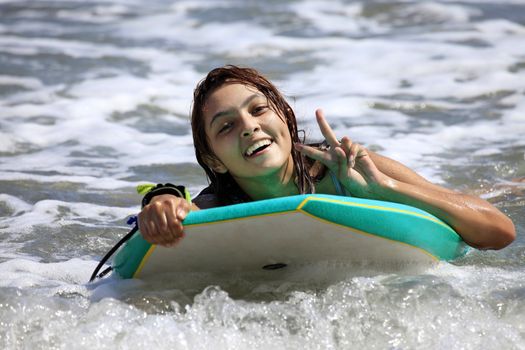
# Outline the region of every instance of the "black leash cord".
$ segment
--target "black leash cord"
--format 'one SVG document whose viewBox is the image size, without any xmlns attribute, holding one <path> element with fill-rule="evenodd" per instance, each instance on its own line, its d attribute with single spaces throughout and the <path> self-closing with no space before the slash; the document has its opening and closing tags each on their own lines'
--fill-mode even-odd
<svg viewBox="0 0 525 350">
<path fill-rule="evenodd" d="M 90 282 L 94 281 L 96 278 L 100 278 L 104 276 L 112 270 L 112 267 L 107 268 L 99 274 L 98 273 L 99 271 L 106 262 L 115 252 L 123 244 L 132 237 L 134 233 L 138 232 L 138 225 L 135 225 L 116 245 L 111 248 L 101 260 L 93 272 L 89 281 Z"/>
</svg>

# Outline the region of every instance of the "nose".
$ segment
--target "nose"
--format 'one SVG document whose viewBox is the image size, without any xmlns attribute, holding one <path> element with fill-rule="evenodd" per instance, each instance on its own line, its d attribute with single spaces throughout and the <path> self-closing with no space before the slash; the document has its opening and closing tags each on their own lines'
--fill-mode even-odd
<svg viewBox="0 0 525 350">
<path fill-rule="evenodd" d="M 246 116 L 242 117 L 242 119 L 243 123 L 242 128 L 242 135 L 243 137 L 247 137 L 252 135 L 256 132 L 260 131 L 260 126 L 255 118 L 251 116 Z"/>
</svg>

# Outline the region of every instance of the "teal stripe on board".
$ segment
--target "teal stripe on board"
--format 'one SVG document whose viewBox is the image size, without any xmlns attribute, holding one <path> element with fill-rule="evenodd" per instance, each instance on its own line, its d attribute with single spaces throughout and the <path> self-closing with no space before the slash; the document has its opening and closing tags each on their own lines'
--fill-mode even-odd
<svg viewBox="0 0 525 350">
<path fill-rule="evenodd" d="M 245 217 L 265 215 L 295 210 L 306 197 L 308 195 L 300 195 L 296 196 L 284 197 L 274 199 L 264 200 L 208 209 L 200 211 L 192 212 L 188 215 L 184 222 L 185 225 L 190 225 L 199 224 L 236 219 Z"/>
</svg>

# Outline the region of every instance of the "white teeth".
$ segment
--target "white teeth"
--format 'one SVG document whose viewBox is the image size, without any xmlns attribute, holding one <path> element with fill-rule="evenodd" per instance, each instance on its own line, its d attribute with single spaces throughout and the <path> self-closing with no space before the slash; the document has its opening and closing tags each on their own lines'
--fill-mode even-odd
<svg viewBox="0 0 525 350">
<path fill-rule="evenodd" d="M 246 153 L 247 156 L 251 156 L 255 150 L 256 150 L 261 147 L 272 144 L 271 140 L 265 139 L 267 140 L 262 140 L 258 141 L 249 147 L 248 148 L 245 153 Z"/>
</svg>

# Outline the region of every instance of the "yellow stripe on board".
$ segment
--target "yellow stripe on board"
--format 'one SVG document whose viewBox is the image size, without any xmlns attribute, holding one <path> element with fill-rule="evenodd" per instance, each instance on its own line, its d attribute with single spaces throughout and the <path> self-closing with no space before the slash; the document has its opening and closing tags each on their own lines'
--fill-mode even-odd
<svg viewBox="0 0 525 350">
<path fill-rule="evenodd" d="M 452 231 L 453 231 L 449 226 L 440 220 L 430 216 L 419 213 L 413 211 L 395 208 L 391 208 L 378 205 L 371 205 L 344 201 L 326 198 L 314 197 L 307 197 L 301 202 L 297 208 L 298 210 L 303 211 L 303 207 L 310 201 L 319 201 L 335 203 L 340 204 L 347 206 L 361 207 L 373 209 L 378 209 L 386 211 L 394 212 L 412 215 L 426 219 L 436 223 Z"/>
<path fill-rule="evenodd" d="M 413 248 L 422 252 L 426 255 L 430 257 L 434 261 L 439 261 L 439 258 L 438 258 L 429 252 L 420 247 L 403 242 L 392 239 L 363 231 L 340 224 L 320 218 L 305 211 L 299 208 L 299 212 L 308 216 L 318 221 L 329 224 L 341 227 L 355 233 L 382 239 L 392 242 L 407 246 Z"/>
<path fill-rule="evenodd" d="M 156 247 L 156 245 L 151 245 L 151 246 L 143 257 L 137 269 L 133 275 L 132 278 L 138 278 L 139 275 L 146 263 L 149 258 L 152 254 Z"/>
<path fill-rule="evenodd" d="M 253 215 L 244 217 L 240 217 L 229 219 L 217 221 L 207 222 L 203 223 L 184 225 L 187 227 L 197 227 L 206 225 L 210 225 L 224 223 L 237 221 L 244 220 L 261 217 L 270 216 L 284 215 L 285 214 L 296 212 L 299 211 L 296 209 L 292 209 L 294 210 L 290 210 L 277 213 L 272 213 Z"/>
</svg>

